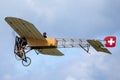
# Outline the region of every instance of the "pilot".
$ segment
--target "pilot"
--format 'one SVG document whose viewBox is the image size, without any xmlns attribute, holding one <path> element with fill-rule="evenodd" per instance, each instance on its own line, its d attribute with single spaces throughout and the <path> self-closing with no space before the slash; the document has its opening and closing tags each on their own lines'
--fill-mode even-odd
<svg viewBox="0 0 120 80">
<path fill-rule="evenodd" d="M 45 31 L 43 34 L 44 39 L 45 38 L 47 38 L 47 33 Z"/>
</svg>

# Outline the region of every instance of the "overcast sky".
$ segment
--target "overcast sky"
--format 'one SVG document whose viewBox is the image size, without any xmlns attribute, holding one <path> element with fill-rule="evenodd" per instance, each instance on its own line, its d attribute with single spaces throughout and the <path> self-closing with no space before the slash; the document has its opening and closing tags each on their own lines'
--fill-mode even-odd
<svg viewBox="0 0 120 80">
<path fill-rule="evenodd" d="M 120 4 L 120 0 L 47 0 L 12 0 L 0 0 L 0 34 L 0 41 L 1 39 L 0 46 L 1 50 L 0 48 L 1 53 L 0 58 L 0 79 L 3 80 L 120 80 L 120 56 L 119 51 L 120 45 L 119 41 L 120 41 L 120 7 L 119 2 Z M 4 18 L 8 16 L 17 17 L 23 19 L 24 19 L 34 24 L 38 30 L 42 33 L 46 30 L 48 37 L 63 38 L 84 38 L 101 39 L 101 41 L 105 37 L 110 35 L 118 37 L 117 38 L 117 46 L 114 48 L 110 48 L 108 49 L 112 52 L 112 56 L 104 53 L 96 52 L 92 47 L 91 50 L 90 50 L 92 54 L 88 54 L 81 49 L 58 49 L 66 55 L 62 57 L 49 56 L 40 54 L 41 55 L 36 55 L 34 51 L 30 52 L 27 56 L 29 56 L 32 60 L 32 64 L 28 67 L 26 67 L 22 66 L 21 61 L 17 61 L 14 56 L 13 50 L 14 46 L 14 40 L 15 34 L 14 32 L 9 25 L 5 22 Z"/>
</svg>

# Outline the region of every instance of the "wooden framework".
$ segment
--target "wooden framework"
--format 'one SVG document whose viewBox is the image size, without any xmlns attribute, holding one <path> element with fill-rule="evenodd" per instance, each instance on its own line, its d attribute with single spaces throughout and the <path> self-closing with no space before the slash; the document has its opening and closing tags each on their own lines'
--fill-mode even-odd
<svg viewBox="0 0 120 80">
<path fill-rule="evenodd" d="M 90 44 L 88 44 L 86 40 L 80 39 L 66 38 L 56 38 L 56 39 L 58 43 L 57 48 L 80 48 L 84 49 L 88 54 L 89 52 Z"/>
</svg>

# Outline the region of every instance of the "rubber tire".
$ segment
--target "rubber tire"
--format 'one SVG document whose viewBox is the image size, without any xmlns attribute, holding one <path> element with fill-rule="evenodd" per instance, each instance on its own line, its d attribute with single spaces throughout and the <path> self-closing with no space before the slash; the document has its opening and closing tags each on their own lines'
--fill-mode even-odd
<svg viewBox="0 0 120 80">
<path fill-rule="evenodd" d="M 31 60 L 28 56 L 27 58 L 26 56 L 27 62 L 23 60 L 22 61 L 22 65 L 26 67 L 30 65 L 31 64 Z M 27 63 L 27 64 L 26 65 L 26 63 Z"/>
</svg>

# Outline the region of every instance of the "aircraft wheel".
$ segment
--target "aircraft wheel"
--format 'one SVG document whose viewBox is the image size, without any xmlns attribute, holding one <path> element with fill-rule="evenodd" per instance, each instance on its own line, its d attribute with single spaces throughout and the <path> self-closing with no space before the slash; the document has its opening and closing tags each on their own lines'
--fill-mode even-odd
<svg viewBox="0 0 120 80">
<path fill-rule="evenodd" d="M 31 64 L 31 59 L 28 57 L 27 56 L 25 61 L 23 58 L 22 62 L 23 66 L 27 67 L 28 66 Z"/>
</svg>

